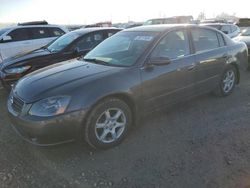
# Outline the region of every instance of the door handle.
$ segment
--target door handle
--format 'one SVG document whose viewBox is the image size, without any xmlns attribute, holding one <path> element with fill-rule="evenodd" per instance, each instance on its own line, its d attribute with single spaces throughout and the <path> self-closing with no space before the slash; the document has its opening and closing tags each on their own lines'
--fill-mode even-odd
<svg viewBox="0 0 250 188">
<path fill-rule="evenodd" d="M 195 63 L 191 64 L 188 68 L 189 71 L 194 69 L 196 65 L 194 64 Z"/>
</svg>

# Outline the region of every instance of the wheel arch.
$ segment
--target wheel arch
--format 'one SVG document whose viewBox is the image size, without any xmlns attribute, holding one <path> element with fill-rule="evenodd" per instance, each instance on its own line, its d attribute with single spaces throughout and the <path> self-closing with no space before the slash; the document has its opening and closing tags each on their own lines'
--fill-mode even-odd
<svg viewBox="0 0 250 188">
<path fill-rule="evenodd" d="M 104 100 L 110 98 L 115 98 L 121 100 L 126 103 L 129 107 L 131 111 L 132 117 L 132 122 L 135 123 L 137 122 L 137 106 L 134 100 L 129 94 L 125 93 L 112 93 L 114 94 L 109 94 L 100 98 L 92 104 L 90 108 L 89 108 L 83 121 L 83 123 L 85 123 L 89 115 L 95 106 L 102 102 Z"/>
<path fill-rule="evenodd" d="M 238 64 L 236 62 L 233 62 L 229 64 L 234 67 L 236 69 L 237 73 L 236 77 L 237 75 L 237 82 L 235 83 L 239 84 L 240 82 L 240 73 Z"/>
</svg>

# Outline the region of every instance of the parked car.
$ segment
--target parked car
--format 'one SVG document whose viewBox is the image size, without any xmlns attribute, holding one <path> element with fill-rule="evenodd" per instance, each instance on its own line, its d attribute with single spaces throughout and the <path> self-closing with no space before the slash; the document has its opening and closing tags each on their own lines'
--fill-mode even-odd
<svg viewBox="0 0 250 188">
<path fill-rule="evenodd" d="M 43 22 L 33 22 L 21 23 L 16 26 L 8 27 L 9 28 L 0 29 L 0 63 L 5 59 L 16 55 L 20 53 L 21 53 L 33 50 L 41 47 L 44 46 L 58 37 L 66 33 L 67 31 L 68 30 L 63 27 L 55 25 L 50 25 L 46 22 L 42 21 Z"/>
<path fill-rule="evenodd" d="M 84 55 L 101 42 L 110 36 L 121 30 L 114 28 L 90 28 L 88 29 L 81 29 L 70 32 L 58 38 L 54 41 L 49 44 L 48 45 L 30 52 L 20 54 L 13 57 L 7 59 L 3 61 L 2 66 L 0 64 L 0 77 L 2 84 L 5 88 L 9 88 L 12 84 L 25 75 L 36 70 L 44 67 L 50 65 L 63 61 L 75 58 Z"/>
<path fill-rule="evenodd" d="M 175 17 L 161 18 L 157 18 L 148 20 L 142 25 L 151 25 L 168 24 L 177 24 L 192 23 L 193 21 L 193 16 L 173 16 Z"/>
<path fill-rule="evenodd" d="M 219 23 L 209 23 L 207 24 L 201 24 L 199 25 L 206 26 L 207 26 L 215 28 L 221 31 L 227 35 L 231 38 L 233 38 L 239 35 L 241 31 L 239 27 L 233 24 Z"/>
<path fill-rule="evenodd" d="M 172 104 L 212 91 L 221 96 L 228 96 L 233 92 L 235 85 L 240 82 L 240 69 L 245 69 L 247 65 L 247 46 L 243 43 L 236 43 L 220 31 L 212 28 L 193 25 L 160 25 L 158 26 L 143 26 L 122 31 L 104 41 L 81 59 L 59 63 L 34 72 L 23 78 L 14 86 L 8 101 L 8 110 L 13 127 L 25 140 L 38 145 L 47 145 L 71 141 L 77 138 L 84 138 L 91 147 L 98 148 L 108 148 L 117 145 L 124 139 L 135 122 L 139 122 L 143 115 L 148 114 Z"/>
<path fill-rule="evenodd" d="M 238 37 L 234 38 L 235 41 L 240 41 L 246 43 L 246 44 L 248 48 L 248 52 L 250 52 L 250 27 L 247 27 L 247 29 L 246 27 Z M 248 57 L 249 63 L 249 70 L 250 68 L 250 56 Z"/>
</svg>

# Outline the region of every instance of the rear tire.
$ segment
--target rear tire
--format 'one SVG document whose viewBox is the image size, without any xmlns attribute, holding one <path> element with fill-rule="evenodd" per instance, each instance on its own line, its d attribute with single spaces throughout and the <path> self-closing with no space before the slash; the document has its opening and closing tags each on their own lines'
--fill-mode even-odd
<svg viewBox="0 0 250 188">
<path fill-rule="evenodd" d="M 222 75 L 218 86 L 214 92 L 215 95 L 223 97 L 230 95 L 233 91 L 237 81 L 237 71 L 235 67 L 231 65 L 229 65 L 223 73 Z"/>
<path fill-rule="evenodd" d="M 130 127 L 132 123 L 132 116 L 131 111 L 128 105 L 123 101 L 119 99 L 115 98 L 107 98 L 102 101 L 95 106 L 91 111 L 86 121 L 85 130 L 85 139 L 88 144 L 93 148 L 98 149 L 107 149 L 115 146 L 121 143 L 128 133 Z"/>
</svg>

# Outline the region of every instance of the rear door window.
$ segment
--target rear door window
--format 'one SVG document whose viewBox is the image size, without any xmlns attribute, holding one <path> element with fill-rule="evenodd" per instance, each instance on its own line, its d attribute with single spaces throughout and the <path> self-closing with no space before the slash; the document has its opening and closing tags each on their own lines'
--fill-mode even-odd
<svg viewBox="0 0 250 188">
<path fill-rule="evenodd" d="M 200 28 L 193 28 L 191 31 L 194 45 L 196 53 L 202 52 L 215 49 L 220 47 L 216 32 L 212 30 L 208 29 Z"/>
<path fill-rule="evenodd" d="M 28 28 L 30 31 L 32 38 L 33 39 L 37 39 L 48 38 L 49 36 L 49 32 L 47 28 L 45 27 L 35 27 L 33 28 Z"/>
<path fill-rule="evenodd" d="M 11 37 L 13 42 L 18 41 L 30 40 L 31 38 L 31 37 L 27 28 L 19 28 L 21 29 L 16 29 L 10 32 L 10 33 L 7 35 Z"/>
</svg>

